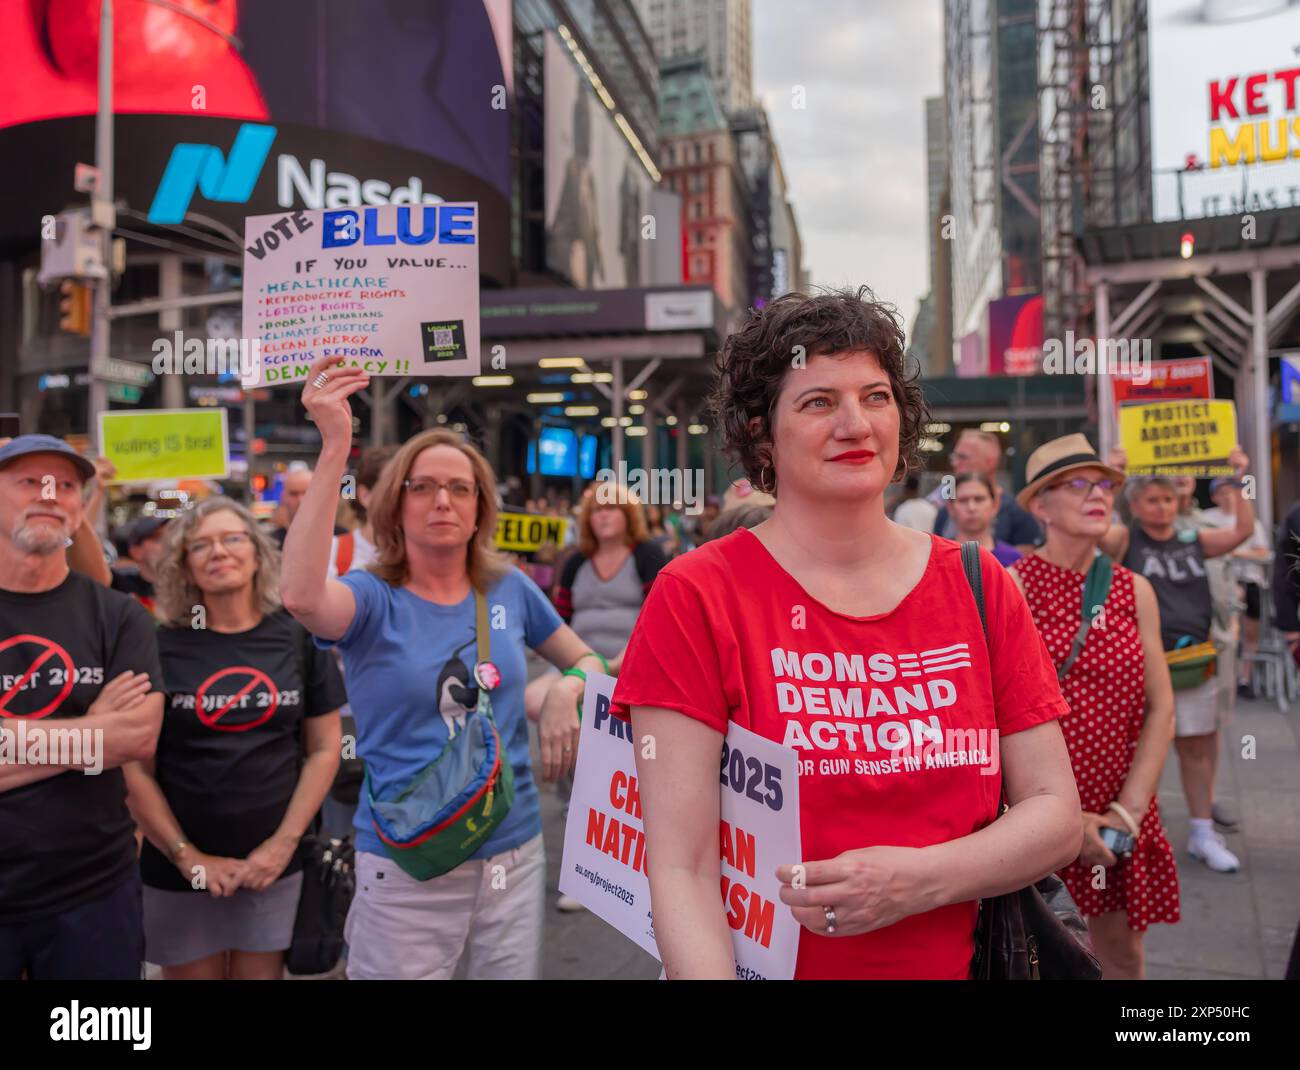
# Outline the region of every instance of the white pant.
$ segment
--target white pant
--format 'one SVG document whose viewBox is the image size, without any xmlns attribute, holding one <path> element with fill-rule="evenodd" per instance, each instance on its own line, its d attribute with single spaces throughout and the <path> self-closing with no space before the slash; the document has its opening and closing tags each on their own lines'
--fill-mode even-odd
<svg viewBox="0 0 1300 1070">
<path fill-rule="evenodd" d="M 450 979 L 468 947 L 467 979 L 539 980 L 541 971 L 541 942 L 545 895 L 545 853 L 541 834 L 517 848 L 483 860 L 469 860 L 446 874 L 423 882 L 413 879 L 389 858 L 363 851 L 356 854 L 356 892 L 346 921 L 345 936 L 348 946 L 347 976 L 351 980 L 390 979 Z"/>
</svg>

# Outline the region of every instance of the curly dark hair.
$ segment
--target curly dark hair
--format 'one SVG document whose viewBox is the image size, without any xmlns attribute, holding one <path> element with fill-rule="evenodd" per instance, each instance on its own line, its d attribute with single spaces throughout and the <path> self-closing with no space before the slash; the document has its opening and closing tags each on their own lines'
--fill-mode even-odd
<svg viewBox="0 0 1300 1070">
<path fill-rule="evenodd" d="M 898 463 L 892 480 L 904 478 L 908 472 L 919 469 L 918 444 L 929 415 L 919 383 L 919 368 L 908 375 L 904 355 L 905 335 L 897 308 L 878 300 L 866 285 L 855 290 L 826 290 L 814 295 L 792 291 L 750 314 L 743 326 L 726 338 L 716 360 L 714 384 L 708 402 L 727 452 L 741 464 L 748 479 L 757 487 L 771 456 L 772 421 L 771 415 L 785 377 L 800 346 L 805 358 L 865 349 L 875 355 L 888 376 L 900 414 Z M 749 424 L 757 416 L 762 424 L 756 431 Z"/>
</svg>

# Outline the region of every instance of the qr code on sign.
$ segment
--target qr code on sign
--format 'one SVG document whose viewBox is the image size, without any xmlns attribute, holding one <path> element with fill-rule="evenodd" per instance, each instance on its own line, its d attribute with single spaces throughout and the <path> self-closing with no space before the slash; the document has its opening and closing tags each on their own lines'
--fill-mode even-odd
<svg viewBox="0 0 1300 1070">
<path fill-rule="evenodd" d="M 440 348 L 454 346 L 454 332 L 449 329 L 435 329 L 433 332 L 433 345 Z"/>
</svg>

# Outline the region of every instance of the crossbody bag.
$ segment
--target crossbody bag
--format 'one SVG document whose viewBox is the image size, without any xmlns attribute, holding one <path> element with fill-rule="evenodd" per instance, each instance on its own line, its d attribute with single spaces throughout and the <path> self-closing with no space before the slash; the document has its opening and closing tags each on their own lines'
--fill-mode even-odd
<svg viewBox="0 0 1300 1070">
<path fill-rule="evenodd" d="M 487 841 L 504 820 L 514 801 L 513 769 L 493 716 L 490 694 L 500 683 L 499 673 L 489 660 L 490 651 L 487 606 L 484 595 L 475 588 L 477 661 L 474 674 L 479 689 L 476 709 L 467 716 L 463 729 L 449 739 L 441 754 L 390 799 L 377 798 L 368 768 L 364 782 L 374 828 L 389 857 L 408 874 L 420 882 L 446 873 L 463 863 Z"/>
</svg>

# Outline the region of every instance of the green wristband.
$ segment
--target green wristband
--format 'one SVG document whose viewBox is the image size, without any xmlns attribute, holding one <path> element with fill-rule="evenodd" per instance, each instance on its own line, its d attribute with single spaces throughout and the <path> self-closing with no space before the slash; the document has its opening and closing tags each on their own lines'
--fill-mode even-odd
<svg viewBox="0 0 1300 1070">
<path fill-rule="evenodd" d="M 571 676 L 581 679 L 585 684 L 587 680 L 586 673 L 582 670 L 575 667 L 572 667 L 563 671 L 563 676 Z M 582 698 L 580 695 L 575 701 L 579 720 L 581 720 L 582 712 Z"/>
<path fill-rule="evenodd" d="M 601 664 L 606 675 L 609 675 L 609 665 L 606 659 L 596 651 L 592 650 L 588 650 L 582 655 L 577 660 L 590 656 L 596 658 Z"/>
</svg>

